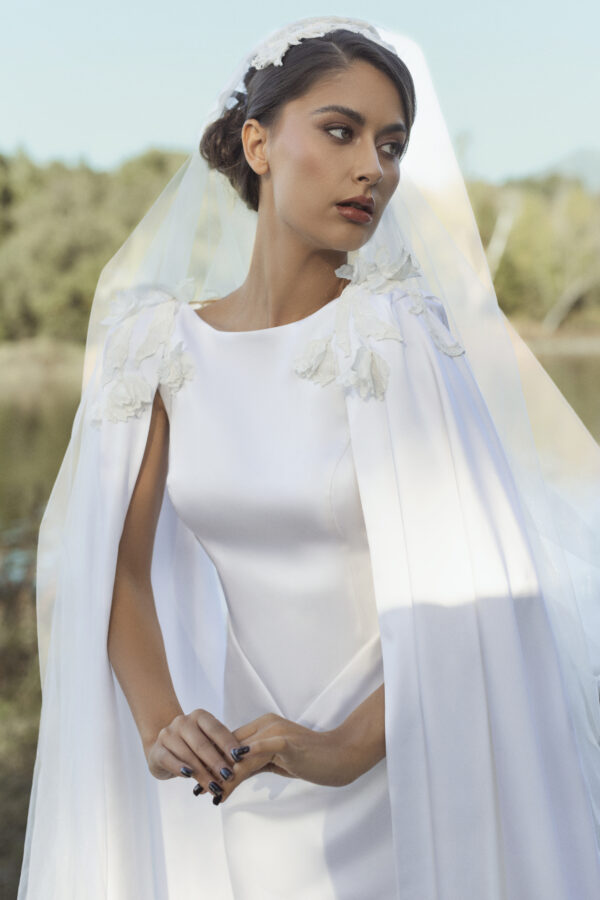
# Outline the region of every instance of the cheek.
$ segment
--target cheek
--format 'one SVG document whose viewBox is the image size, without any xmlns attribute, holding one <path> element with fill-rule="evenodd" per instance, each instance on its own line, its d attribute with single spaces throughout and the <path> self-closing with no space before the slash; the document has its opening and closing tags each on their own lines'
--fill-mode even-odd
<svg viewBox="0 0 600 900">
<path fill-rule="evenodd" d="M 394 174 L 390 175 L 389 179 L 387 179 L 386 184 L 384 199 L 384 205 L 386 207 L 396 190 L 400 181 L 400 172 L 398 169 Z"/>
<path fill-rule="evenodd" d="M 285 150 L 287 158 L 293 161 L 300 169 L 310 172 L 314 174 L 325 167 L 323 156 L 323 142 L 314 137 L 316 136 L 303 134 L 291 134 L 286 142 Z"/>
<path fill-rule="evenodd" d="M 280 147 L 276 163 L 279 177 L 275 179 L 277 194 L 284 192 L 288 196 L 292 194 L 302 199 L 306 203 L 310 204 L 311 198 L 318 199 L 323 186 L 332 180 L 333 172 L 331 162 L 324 150 L 322 142 L 309 139 L 304 136 L 295 137 L 291 135 Z"/>
</svg>

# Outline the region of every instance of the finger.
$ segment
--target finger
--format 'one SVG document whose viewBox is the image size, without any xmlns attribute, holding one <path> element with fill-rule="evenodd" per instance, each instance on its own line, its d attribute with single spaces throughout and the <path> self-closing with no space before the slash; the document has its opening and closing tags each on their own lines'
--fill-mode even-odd
<svg viewBox="0 0 600 900">
<path fill-rule="evenodd" d="M 174 753 L 167 747 L 157 742 L 153 748 L 151 756 L 148 761 L 150 771 L 153 776 L 160 780 L 177 777 L 183 777 L 181 767 L 186 764 Z"/>
<path fill-rule="evenodd" d="M 242 726 L 233 731 L 234 739 L 238 742 L 236 746 L 245 743 L 259 731 L 258 727 L 255 721 L 253 721 Z"/>
<path fill-rule="evenodd" d="M 249 739 L 260 731 L 273 726 L 281 721 L 281 717 L 272 713 L 266 713 L 254 720 L 241 726 L 234 731 L 235 738 L 239 741 L 247 743 Z"/>
<path fill-rule="evenodd" d="M 290 772 L 284 768 L 274 763 L 270 762 L 265 765 L 261 771 L 270 772 L 283 776 L 290 778 L 297 778 L 298 776 Z"/>
<path fill-rule="evenodd" d="M 238 786 L 241 782 L 264 772 L 271 772 L 285 777 L 294 778 L 299 777 L 290 772 L 281 764 L 281 760 L 273 761 L 277 751 L 281 744 L 281 739 L 272 738 L 253 742 L 245 761 L 244 766 L 236 767 L 236 781 L 231 790 Z"/>
<path fill-rule="evenodd" d="M 181 725 L 180 736 L 197 759 L 201 761 L 206 770 L 210 772 L 210 779 L 215 781 L 223 787 L 234 779 L 234 764 L 226 759 L 224 755 L 206 735 L 191 717 Z"/>
<path fill-rule="evenodd" d="M 241 761 L 241 755 L 233 753 L 233 751 L 240 748 L 240 739 L 212 714 L 205 710 L 197 710 L 195 714 L 192 714 L 202 731 L 222 753 L 226 759 L 223 764 L 231 769 L 231 759 L 235 762 Z"/>
<path fill-rule="evenodd" d="M 274 736 L 257 737 L 248 741 L 248 745 L 250 749 L 247 755 L 247 761 L 249 766 L 255 765 L 258 760 L 262 760 L 262 765 L 266 765 L 265 760 L 269 762 L 274 762 L 274 757 L 284 752 L 287 746 L 287 740 L 281 735 L 272 735 Z M 276 762 L 280 764 L 283 761 L 279 758 Z"/>
<path fill-rule="evenodd" d="M 161 748 L 169 754 L 170 758 L 178 764 L 177 771 L 173 773 L 183 777 L 195 777 L 197 781 L 201 784 L 203 789 L 206 789 L 209 783 L 213 778 L 212 774 L 209 769 L 205 766 L 202 757 L 197 755 L 179 733 L 168 732 L 161 738 Z M 187 776 L 181 770 L 183 765 L 191 771 L 191 776 Z"/>
</svg>

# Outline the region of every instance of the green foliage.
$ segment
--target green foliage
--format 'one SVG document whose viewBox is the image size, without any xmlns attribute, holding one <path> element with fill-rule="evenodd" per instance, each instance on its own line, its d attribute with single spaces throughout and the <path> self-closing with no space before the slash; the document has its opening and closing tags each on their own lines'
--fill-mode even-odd
<svg viewBox="0 0 600 900">
<path fill-rule="evenodd" d="M 0 342 L 41 335 L 84 343 L 91 304 L 100 273 L 186 158 L 182 155 L 153 150 L 129 160 L 111 172 L 96 172 L 82 164 L 70 167 L 58 162 L 39 167 L 21 151 L 11 157 L 0 155 Z M 494 185 L 481 181 L 470 181 L 467 186 L 484 247 L 489 247 L 504 213 L 509 212 L 510 228 L 502 243 L 502 251 L 494 265 L 493 275 L 499 302 L 505 312 L 540 320 L 586 274 L 590 283 L 581 293 L 587 307 L 600 304 L 600 195 L 588 192 L 577 179 L 554 175 L 538 179 L 530 178 Z"/>
<path fill-rule="evenodd" d="M 514 215 L 503 252 L 493 275 L 499 304 L 507 315 L 517 314 L 540 321 L 562 297 L 582 284 L 580 300 L 590 309 L 589 321 L 597 321 L 597 307 L 600 300 L 600 195 L 587 191 L 578 179 L 552 175 L 538 179 L 530 178 L 507 182 L 502 187 L 474 181 L 467 186 L 484 247 L 489 247 L 497 223 L 503 210 L 512 209 Z"/>
<path fill-rule="evenodd" d="M 13 157 L 0 156 L 0 340 L 14 340 L 41 334 L 84 342 L 89 312 L 100 271 L 123 242 L 184 160 L 184 155 L 150 151 L 111 172 L 95 172 L 84 165 L 69 167 L 55 161 L 45 167 L 35 166 L 22 152 Z"/>
</svg>

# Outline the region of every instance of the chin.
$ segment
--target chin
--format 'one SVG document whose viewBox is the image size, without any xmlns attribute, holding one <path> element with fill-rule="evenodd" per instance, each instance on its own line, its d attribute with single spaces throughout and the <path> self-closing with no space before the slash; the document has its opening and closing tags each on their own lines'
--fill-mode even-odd
<svg viewBox="0 0 600 900">
<path fill-rule="evenodd" d="M 369 230 L 365 229 L 357 232 L 353 239 L 351 237 L 344 242 L 345 244 L 344 249 L 347 251 L 354 251 L 358 250 L 367 244 L 377 229 L 370 226 Z"/>
</svg>

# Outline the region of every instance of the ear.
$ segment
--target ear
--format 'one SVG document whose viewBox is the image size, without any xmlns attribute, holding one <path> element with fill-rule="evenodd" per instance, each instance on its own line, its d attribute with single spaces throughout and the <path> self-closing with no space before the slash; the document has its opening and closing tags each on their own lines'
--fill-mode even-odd
<svg viewBox="0 0 600 900">
<path fill-rule="evenodd" d="M 263 175 L 267 173 L 269 168 L 268 164 L 266 147 L 268 134 L 267 129 L 256 119 L 252 118 L 246 120 L 242 128 L 242 140 L 244 153 L 248 164 L 257 175 Z"/>
</svg>

